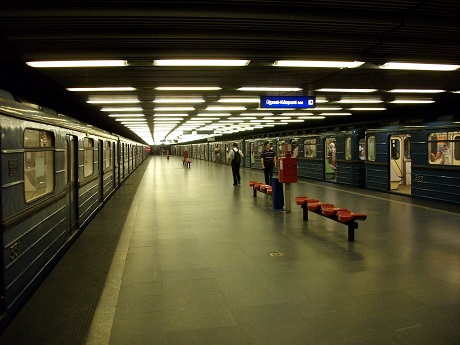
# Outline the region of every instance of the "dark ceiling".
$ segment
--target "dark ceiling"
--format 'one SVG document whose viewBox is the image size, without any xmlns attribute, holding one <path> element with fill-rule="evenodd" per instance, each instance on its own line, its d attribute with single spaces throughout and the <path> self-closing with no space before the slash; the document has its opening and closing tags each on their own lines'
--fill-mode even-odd
<svg viewBox="0 0 460 345">
<path fill-rule="evenodd" d="M 351 111 L 352 116 L 328 116 L 323 120 L 287 124 L 259 130 L 265 132 L 284 129 L 339 125 L 377 119 L 394 119 L 459 115 L 460 71 L 439 72 L 384 70 L 378 65 L 390 61 L 427 63 L 460 64 L 460 1 L 409 1 L 400 0 L 378 1 L 328 0 L 293 1 L 156 1 L 35 1 L 1 0 L 0 5 L 0 87 L 20 97 L 110 131 L 138 140 L 135 134 L 100 110 L 101 105 L 90 105 L 85 101 L 95 93 L 71 92 L 65 88 L 76 87 L 130 86 L 137 90 L 125 93 L 137 96 L 152 133 L 154 128 L 154 98 L 167 95 L 197 95 L 190 92 L 175 93 L 155 90 L 157 86 L 219 86 L 220 90 L 201 93 L 208 106 L 223 96 L 243 96 L 238 87 L 256 86 L 299 87 L 302 91 L 285 94 L 294 95 L 308 94 L 327 99 L 329 105 L 338 105 L 333 102 L 351 95 L 344 93 L 320 93 L 319 88 L 371 88 L 379 90 L 371 95 L 384 101 L 385 111 Z M 25 61 L 50 60 L 92 60 L 96 59 L 121 59 L 129 61 L 126 67 L 82 68 L 34 68 L 26 66 Z M 151 65 L 154 59 L 182 59 L 250 59 L 249 65 L 244 67 L 207 68 L 201 67 L 160 67 Z M 279 60 L 364 60 L 364 65 L 355 69 L 273 67 L 272 62 Z M 428 94 L 402 94 L 407 98 L 423 97 L 433 99 L 435 103 L 417 105 L 388 103 L 398 97 L 388 91 L 393 89 L 439 89 L 447 92 Z M 198 107 L 173 126 L 179 126 L 202 110 Z M 248 95 L 260 96 L 261 92 Z M 240 137 L 250 132 L 241 132 Z"/>
</svg>

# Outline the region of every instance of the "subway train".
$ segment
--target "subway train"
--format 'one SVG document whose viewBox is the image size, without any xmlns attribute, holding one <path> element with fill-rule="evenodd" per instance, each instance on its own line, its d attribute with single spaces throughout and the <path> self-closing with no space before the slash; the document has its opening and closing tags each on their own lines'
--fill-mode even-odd
<svg viewBox="0 0 460 345">
<path fill-rule="evenodd" d="M 250 169 L 261 169 L 260 155 L 264 148 L 264 142 L 269 141 L 278 158 L 284 157 L 287 151 L 297 158 L 297 169 L 298 177 L 325 181 L 360 188 L 403 195 L 460 205 L 460 121 L 452 120 L 447 121 L 419 122 L 412 124 L 377 125 L 374 123 L 341 130 L 315 130 L 310 133 L 306 131 L 301 134 L 296 133 L 240 139 L 235 141 L 218 141 L 185 145 L 177 144 L 172 147 L 173 154 L 181 155 L 186 147 L 192 158 L 213 161 L 217 163 L 225 163 L 227 154 L 233 142 L 237 142 L 245 155 L 241 166 Z"/>
<path fill-rule="evenodd" d="M 3 253 L 1 259 L 0 324 L 2 328 L 18 311 L 94 216 L 111 196 L 150 153 L 150 147 L 90 126 L 69 117 L 56 114 L 40 107 L 17 102 L 9 92 L 0 91 L 1 197 L 1 241 Z"/>
</svg>

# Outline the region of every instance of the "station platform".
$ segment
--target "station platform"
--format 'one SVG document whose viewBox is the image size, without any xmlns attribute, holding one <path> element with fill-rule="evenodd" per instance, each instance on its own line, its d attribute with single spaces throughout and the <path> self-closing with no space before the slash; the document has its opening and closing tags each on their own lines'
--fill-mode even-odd
<svg viewBox="0 0 460 345">
<path fill-rule="evenodd" d="M 337 185 L 332 183 L 304 179 L 290 186 L 291 211 L 273 210 L 271 196 L 259 193 L 254 197 L 248 181 L 263 180 L 263 171 L 241 168 L 241 185 L 233 186 L 231 166 L 194 159 L 190 168 L 183 165 L 180 157 L 151 156 L 135 171 L 89 225 L 0 337 L 0 344 L 87 344 L 91 345 L 162 344 L 264 344 L 459 344 L 460 335 L 460 207 Z M 302 221 L 302 210 L 293 200 L 301 194 L 367 215 L 367 219 L 359 223 L 354 242 L 347 241 L 347 226 L 315 214 L 310 214 L 308 222 Z"/>
</svg>

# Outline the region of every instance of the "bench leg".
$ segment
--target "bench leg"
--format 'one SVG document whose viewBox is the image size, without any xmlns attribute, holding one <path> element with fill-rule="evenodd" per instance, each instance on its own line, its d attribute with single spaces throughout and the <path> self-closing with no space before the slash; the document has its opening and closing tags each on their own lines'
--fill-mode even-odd
<svg viewBox="0 0 460 345">
<path fill-rule="evenodd" d="M 348 224 L 348 241 L 354 241 L 354 229 L 357 228 L 357 224 L 356 222 L 352 222 Z"/>
<path fill-rule="evenodd" d="M 253 188 L 253 196 L 256 197 L 257 196 L 257 192 L 256 188 Z"/>
<path fill-rule="evenodd" d="M 308 221 L 308 205 L 309 204 L 305 203 L 301 205 L 303 212 L 303 219 L 304 221 Z"/>
</svg>

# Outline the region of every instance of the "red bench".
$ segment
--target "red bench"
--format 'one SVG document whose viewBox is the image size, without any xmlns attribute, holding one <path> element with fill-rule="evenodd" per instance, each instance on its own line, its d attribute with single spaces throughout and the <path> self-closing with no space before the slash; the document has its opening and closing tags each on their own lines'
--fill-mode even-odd
<svg viewBox="0 0 460 345">
<path fill-rule="evenodd" d="M 308 211 L 313 212 L 320 215 L 328 218 L 340 223 L 347 225 L 348 229 L 348 241 L 354 241 L 354 230 L 358 228 L 358 223 L 355 221 L 363 221 L 367 219 L 367 215 L 362 213 L 354 213 L 344 208 L 335 207 L 335 205 L 328 203 L 322 203 L 318 201 L 320 200 L 307 198 L 306 196 L 296 197 L 296 204 L 301 206 L 303 210 L 303 220 L 308 221 Z"/>
<path fill-rule="evenodd" d="M 261 192 L 265 194 L 271 195 L 272 193 L 272 187 L 263 183 L 255 181 L 249 181 L 249 187 L 250 185 L 253 189 L 253 194 L 255 198 L 257 194 L 257 191 Z"/>
</svg>

